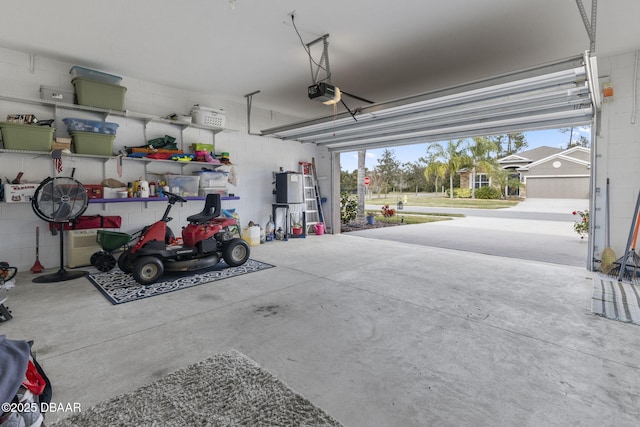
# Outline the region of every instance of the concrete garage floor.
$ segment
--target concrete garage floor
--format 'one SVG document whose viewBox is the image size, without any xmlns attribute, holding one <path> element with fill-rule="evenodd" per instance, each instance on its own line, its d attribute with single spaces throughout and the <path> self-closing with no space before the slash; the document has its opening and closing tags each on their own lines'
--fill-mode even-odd
<svg viewBox="0 0 640 427">
<path fill-rule="evenodd" d="M 325 235 L 265 244 L 253 248 L 252 258 L 276 265 L 270 269 L 114 307 L 85 279 L 53 284 L 32 284 L 30 273 L 21 273 L 7 302 L 15 318 L 0 326 L 0 332 L 13 339 L 34 339 L 37 356 L 54 385 L 54 403 L 81 403 L 83 408 L 140 386 L 177 369 L 235 347 L 348 426 L 636 426 L 640 417 L 640 327 L 594 316 L 589 310 L 593 274 L 583 268 L 344 235 Z M 52 421 L 66 414 L 51 413 L 46 419 Z"/>
</svg>

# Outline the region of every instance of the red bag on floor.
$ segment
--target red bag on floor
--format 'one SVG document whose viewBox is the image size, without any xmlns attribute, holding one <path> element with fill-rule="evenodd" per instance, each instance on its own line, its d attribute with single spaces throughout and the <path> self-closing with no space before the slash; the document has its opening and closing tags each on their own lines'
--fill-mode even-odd
<svg viewBox="0 0 640 427">
<path fill-rule="evenodd" d="M 25 379 L 22 384 L 24 386 L 35 395 L 39 395 L 42 394 L 46 386 L 46 382 L 40 374 L 37 369 L 33 362 L 29 359 L 26 372 Z"/>
</svg>

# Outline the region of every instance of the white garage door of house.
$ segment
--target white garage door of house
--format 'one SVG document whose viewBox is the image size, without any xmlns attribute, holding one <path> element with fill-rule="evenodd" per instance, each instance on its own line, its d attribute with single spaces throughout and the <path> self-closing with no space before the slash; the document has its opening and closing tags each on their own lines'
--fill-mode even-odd
<svg viewBox="0 0 640 427">
<path fill-rule="evenodd" d="M 526 182 L 526 198 L 582 198 L 589 199 L 590 178 L 588 177 L 527 177 Z"/>
<path fill-rule="evenodd" d="M 591 124 L 595 108 L 598 104 L 598 84 L 595 58 L 586 54 L 562 61 L 459 86 L 426 93 L 398 100 L 370 105 L 355 110 L 353 117 L 347 112 L 341 114 L 263 130 L 262 135 L 317 144 L 333 152 L 342 152 L 465 138 L 477 136 L 484 136 L 539 129 L 550 129 Z"/>
</svg>

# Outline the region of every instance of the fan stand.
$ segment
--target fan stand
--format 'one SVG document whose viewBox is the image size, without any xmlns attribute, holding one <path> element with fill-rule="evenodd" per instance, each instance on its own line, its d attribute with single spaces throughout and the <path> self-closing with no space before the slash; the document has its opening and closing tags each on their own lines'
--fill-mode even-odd
<svg viewBox="0 0 640 427">
<path fill-rule="evenodd" d="M 89 273 L 85 271 L 68 271 L 64 269 L 64 227 L 60 226 L 59 235 L 60 233 L 60 269 L 55 273 L 44 275 L 38 277 L 33 279 L 32 282 L 39 283 L 50 283 L 66 281 L 84 277 Z"/>
</svg>

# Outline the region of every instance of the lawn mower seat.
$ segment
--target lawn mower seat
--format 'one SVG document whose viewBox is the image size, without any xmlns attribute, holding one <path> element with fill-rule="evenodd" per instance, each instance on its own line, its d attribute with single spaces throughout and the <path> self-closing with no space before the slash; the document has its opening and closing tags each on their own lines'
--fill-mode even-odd
<svg viewBox="0 0 640 427">
<path fill-rule="evenodd" d="M 221 212 L 221 199 L 220 194 L 207 194 L 204 208 L 200 213 L 189 216 L 187 219 L 188 222 L 194 224 L 202 224 L 207 222 L 219 216 Z"/>
</svg>

